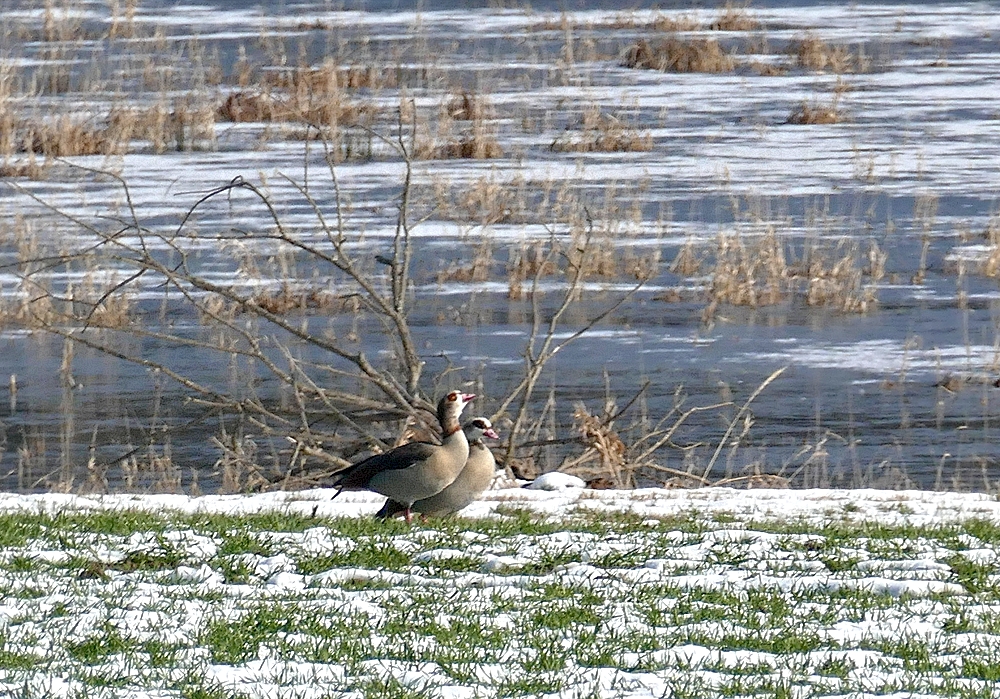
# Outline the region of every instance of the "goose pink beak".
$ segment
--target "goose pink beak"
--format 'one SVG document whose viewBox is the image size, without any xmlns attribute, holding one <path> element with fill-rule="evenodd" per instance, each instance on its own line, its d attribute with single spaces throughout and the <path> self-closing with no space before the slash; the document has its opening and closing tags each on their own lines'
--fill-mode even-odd
<svg viewBox="0 0 1000 699">
<path fill-rule="evenodd" d="M 483 436 L 492 439 L 496 440 L 501 439 L 499 435 L 494 429 L 490 428 L 483 431 Z"/>
<path fill-rule="evenodd" d="M 476 394 L 462 394 L 462 398 L 464 403 L 468 403 L 475 399 L 476 398 Z"/>
</svg>

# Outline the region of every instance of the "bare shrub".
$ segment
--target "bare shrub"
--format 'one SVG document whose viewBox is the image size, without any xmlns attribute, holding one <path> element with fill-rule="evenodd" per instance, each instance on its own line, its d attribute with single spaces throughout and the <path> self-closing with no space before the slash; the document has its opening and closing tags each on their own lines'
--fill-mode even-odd
<svg viewBox="0 0 1000 699">
<path fill-rule="evenodd" d="M 673 36 L 655 44 L 642 40 L 627 49 L 622 60 L 622 65 L 631 68 L 639 68 L 671 72 L 702 72 L 715 73 L 732 71 L 736 65 L 735 59 L 720 46 L 718 42 L 712 39 L 698 39 L 684 40 Z"/>
<path fill-rule="evenodd" d="M 50 251 L 39 246 L 37 237 L 21 233 L 23 290 L 8 297 L 21 305 L 9 312 L 28 314 L 39 329 L 146 369 L 158 380 L 175 382 L 196 406 L 223 426 L 213 446 L 221 452 L 215 475 L 225 490 L 247 490 L 319 481 L 363 450 L 382 450 L 435 423 L 434 405 L 428 397 L 443 382 L 461 381 L 450 366 L 438 378 L 424 379 L 425 358 L 411 333 L 407 315 L 415 302 L 411 269 L 415 242 L 410 221 L 412 156 L 417 129 L 400 119 L 398 140 L 384 139 L 402 161 L 406 171 L 399 188 L 397 229 L 385 255 L 358 250 L 349 208 L 338 196 L 335 219 L 328 221 L 303 185 L 285 179 L 316 212 L 316 229 L 304 236 L 284 225 L 277 208 L 262 190 L 240 178 L 198 197 L 177 227 L 148 227 L 140 223 L 132 207 L 128 184 L 114 173 L 79 168 L 81 172 L 119 181 L 131 218 L 107 232 L 100 223 L 85 222 L 71 212 L 62 212 L 66 221 L 80 226 L 82 237 L 70 250 Z M 531 330 L 524 352 L 524 375 L 499 402 L 494 417 L 508 419 L 506 454 L 510 460 L 536 461 L 539 449 L 535 444 L 552 412 L 551 406 L 539 411 L 534 394 L 554 355 L 604 320 L 640 288 L 642 281 L 626 292 L 616 294 L 592 316 L 580 303 L 588 275 L 619 273 L 610 242 L 613 225 L 594 226 L 578 209 L 580 202 L 563 193 L 553 195 L 551 237 L 524 246 L 525 254 L 511 265 L 511 274 L 519 277 Z M 176 490 L 184 484 L 167 447 L 153 446 L 153 439 L 169 439 L 170 431 L 156 429 L 150 442 L 90 468 L 86 488 L 105 488 L 109 464 L 120 463 L 127 487 L 141 482 L 148 471 L 156 489 Z M 234 373 L 231 383 L 205 384 L 188 367 L 150 358 L 139 349 L 146 337 L 170 347 L 226 360 Z M 197 320 L 206 332 L 132 322 L 129 305 L 139 284 L 164 294 L 159 313 L 182 313 Z M 226 248 L 237 272 L 231 282 L 188 264 L 189 256 L 209 239 Z M 442 281 L 488 279 L 495 269 L 492 244 L 485 238 L 470 259 L 441 272 Z M 267 221 L 251 230 L 192 233 L 202 209 L 213 207 L 212 215 L 233 211 L 242 222 L 259 213 Z M 94 276 L 92 285 L 49 285 L 54 274 L 62 279 L 97 260 L 119 265 L 118 278 Z M 347 311 L 342 323 L 317 330 L 310 318 L 322 310 Z M 558 277 L 557 291 L 539 290 L 543 273 Z M 338 195 L 336 159 L 328 158 L 331 187 Z M 270 388 L 258 394 L 259 383 L 242 379 L 260 375 Z M 261 286 L 262 280 L 289 279 L 284 286 Z M 176 251 L 181 261 L 163 259 L 163 249 Z M 27 198 L 33 194 L 16 183 L 5 183 Z M 148 453 L 149 469 L 138 463 L 142 452 Z M 291 279 L 323 279 L 299 286 Z"/>
</svg>

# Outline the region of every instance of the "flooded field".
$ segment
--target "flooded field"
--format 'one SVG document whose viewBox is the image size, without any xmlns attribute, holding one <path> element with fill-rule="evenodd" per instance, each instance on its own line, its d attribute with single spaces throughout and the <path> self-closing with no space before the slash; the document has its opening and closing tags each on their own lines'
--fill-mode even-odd
<svg viewBox="0 0 1000 699">
<path fill-rule="evenodd" d="M 19 490 L 236 490 L 330 466 L 400 432 L 398 420 L 456 384 L 481 394 L 471 410 L 495 418 L 505 439 L 497 455 L 525 471 L 563 468 L 623 484 L 710 483 L 994 489 L 1000 479 L 998 336 L 1000 96 L 998 3 L 877 4 L 757 3 L 753 5 L 608 9 L 593 1 L 555 10 L 544 3 L 459 9 L 441 3 L 344 5 L 318 2 L 260 4 L 13 0 L 0 35 L 0 355 L 1 487 Z"/>
</svg>

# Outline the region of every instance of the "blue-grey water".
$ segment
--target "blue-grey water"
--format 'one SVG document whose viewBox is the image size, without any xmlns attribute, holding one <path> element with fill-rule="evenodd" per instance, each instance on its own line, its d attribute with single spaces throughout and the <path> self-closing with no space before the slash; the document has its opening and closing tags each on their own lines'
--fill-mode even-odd
<svg viewBox="0 0 1000 699">
<path fill-rule="evenodd" d="M 720 451 L 708 480 L 757 473 L 782 475 L 796 485 L 993 489 L 1000 478 L 997 431 L 998 289 L 984 264 L 997 243 L 997 165 L 1000 154 L 1000 88 L 997 3 L 870 4 L 756 3 L 746 11 L 762 23 L 752 32 L 707 32 L 742 57 L 784 61 L 783 46 L 810 34 L 867 57 L 861 71 L 801 70 L 766 76 L 744 66 L 725 73 L 665 73 L 624 68 L 618 57 L 636 39 L 657 39 L 646 4 L 621 11 L 603 3 L 347 3 L 139 2 L 131 38 L 108 38 L 108 5 L 81 1 L 78 40 L 40 39 L 47 17 L 34 3 L 13 1 L 0 53 L 17 78 L 10 108 L 23 119 L 90 111 L 98 122 L 114 105 L 155 103 L 193 92 L 214 104 L 236 90 L 236 61 L 269 67 L 282 55 L 292 64 L 366 61 L 394 73 L 428 114 L 457 90 L 488 96 L 503 157 L 492 160 L 427 160 L 414 163 L 419 203 L 410 322 L 425 365 L 423 391 L 430 396 L 449 382 L 468 382 L 483 393 L 474 408 L 489 415 L 522 375 L 532 304 L 508 298 L 507 266 L 524 243 L 567 234 L 565 220 L 535 220 L 543 185 L 571 193 L 600 219 L 611 201 L 621 213 L 613 248 L 619 261 L 659 252 L 658 272 L 633 297 L 554 358 L 536 388 L 536 414 L 551 394 L 555 409 L 540 436 L 557 444 L 539 453 L 539 467 L 553 469 L 572 448 L 572 413 L 580 401 L 597 414 L 610 394 L 619 408 L 642 391 L 616 424 L 626 442 L 691 408 L 731 404 L 694 414 L 652 458 L 665 468 L 703 475 L 738 410 L 769 375 L 787 367 L 753 402 Z M 170 463 L 184 489 L 212 490 L 221 484 L 213 435 L 253 439 L 256 459 L 270 471 L 288 467 L 289 445 L 243 417 L 191 399 L 193 393 L 160 373 L 8 321 L 0 338 L 0 386 L 15 376 L 16 394 L 0 387 L 0 485 L 8 489 L 174 487 L 154 470 L 130 485 L 128 463 Z M 201 194 L 240 175 L 265 189 L 284 222 L 305 239 L 323 244 L 313 207 L 281 174 L 309 186 L 314 205 L 333 218 L 337 200 L 318 148 L 282 134 L 279 125 L 218 123 L 213 136 L 158 152 L 139 141 L 124 156 L 70 159 L 122 174 L 144 228 L 168 237 Z M 692 276 L 673 272 L 670 264 L 688 241 L 707 256 L 724 234 L 756 239 L 773 230 L 793 265 L 818 250 L 831 261 L 855 247 L 862 285 L 877 301 L 864 313 L 807 304 L 799 292 L 772 306 L 721 305 L 706 318 L 711 266 Z M 87 245 L 89 232 L 51 210 L 55 206 L 107 232 L 129 219 L 122 188 L 110 179 L 57 164 L 45 179 L 8 178 L 18 189 L 0 184 L 2 290 L 6 303 L 27 292 L 17 278 L 25 254 L 10 232 L 20 215 L 51 251 Z M 269 265 L 253 280 L 238 265 L 239 244 L 222 245 L 212 236 L 267 232 L 268 213 L 252 196 L 212 200 L 182 231 L 193 269 L 222 284 L 266 283 L 281 269 L 264 244 L 255 250 Z M 288 393 L 268 370 L 223 354 L 136 336 L 115 341 L 122 352 L 160 364 L 225 394 L 253 396 L 278 410 L 295 412 Z M 352 203 L 346 223 L 364 260 L 390 249 L 401 179 L 399 158 L 375 141 L 376 158 L 338 164 L 338 185 Z M 649 152 L 563 153 L 549 147 L 594 106 L 653 137 Z M 436 186 L 450 202 L 483 181 L 526 191 L 527 210 L 487 225 L 429 205 Z M 210 339 L 197 317 L 150 276 L 134 283 L 136 311 L 147 329 Z M 380 328 L 342 314 L 312 311 L 302 319 L 315 333 L 358 334 L 357 346 L 379 359 L 386 345 Z M 634 278 L 597 279 L 558 330 L 566 338 L 620 297 Z M 483 243 L 489 244 L 492 283 L 438 281 L 437 272 L 467 263 Z M 788 116 L 802 103 L 827 104 L 837 95 L 846 117 L 837 124 L 790 125 Z M 282 343 L 302 361 L 337 364 L 333 358 L 265 328 L 255 328 L 275 358 Z M 714 18 L 715 4 L 655 3 L 665 15 Z M 391 84 L 351 95 L 398 107 L 399 88 Z M 302 263 L 292 276 L 335 285 L 330 269 Z M 868 275 L 870 250 L 886 254 L 884 275 Z M 546 318 L 559 303 L 557 282 L 540 300 Z M 662 482 L 672 473 L 645 469 L 641 482 Z M 50 283 L 62 289 L 70 277 L 54 275 Z M 376 121 L 372 128 L 390 133 L 393 123 Z"/>
</svg>

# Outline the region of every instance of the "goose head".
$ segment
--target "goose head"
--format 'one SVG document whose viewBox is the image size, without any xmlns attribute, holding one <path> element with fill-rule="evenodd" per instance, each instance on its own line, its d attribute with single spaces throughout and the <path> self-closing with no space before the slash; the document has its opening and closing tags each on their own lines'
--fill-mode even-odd
<svg viewBox="0 0 1000 699">
<path fill-rule="evenodd" d="M 457 390 L 452 390 L 443 397 L 439 403 L 437 412 L 440 424 L 445 428 L 447 433 L 452 425 L 457 431 L 458 427 L 458 420 L 465 406 L 475 398 L 475 394 L 467 394 Z"/>
<path fill-rule="evenodd" d="M 476 417 L 469 421 L 463 426 L 467 439 L 470 443 L 479 441 L 484 437 L 495 440 L 500 438 L 498 433 L 494 430 L 491 421 L 484 417 Z"/>
</svg>

